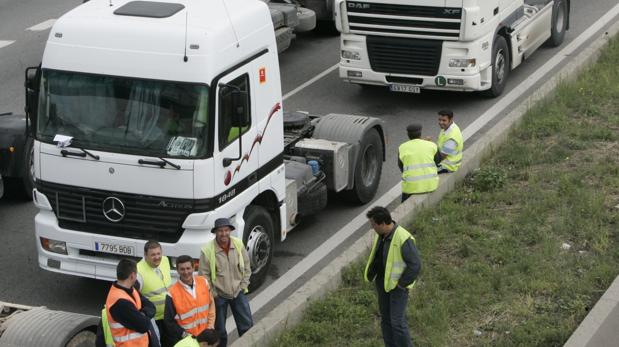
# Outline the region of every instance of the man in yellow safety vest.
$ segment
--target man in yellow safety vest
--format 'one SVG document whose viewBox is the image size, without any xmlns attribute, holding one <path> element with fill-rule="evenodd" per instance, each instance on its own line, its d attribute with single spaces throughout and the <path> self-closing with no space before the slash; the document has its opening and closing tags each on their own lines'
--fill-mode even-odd
<svg viewBox="0 0 619 347">
<path fill-rule="evenodd" d="M 146 241 L 144 248 L 144 258 L 137 263 L 138 274 L 137 278 L 136 287 L 140 292 L 144 296 L 155 305 L 156 311 L 154 319 L 160 333 L 161 343 L 162 347 L 170 347 L 163 321 L 166 296 L 167 291 L 172 283 L 171 279 L 170 264 L 168 257 L 162 255 L 162 248 L 158 241 Z"/>
<path fill-rule="evenodd" d="M 405 229 L 394 222 L 388 210 L 384 207 L 374 206 L 366 215 L 375 233 L 372 249 L 364 273 L 365 281 L 374 281 L 377 289 L 379 309 L 381 316 L 381 328 L 385 347 L 413 347 L 406 318 L 406 311 L 409 291 L 413 286 L 421 268 L 421 263 L 413 236 Z"/>
<path fill-rule="evenodd" d="M 421 138 L 422 126 L 418 124 L 412 124 L 407 127 L 408 136 L 410 140 L 405 142 L 399 146 L 398 156 L 399 158 L 398 165 L 402 174 L 402 203 L 413 194 L 421 194 L 434 191 L 438 186 L 439 179 L 435 162 L 435 157 L 437 153 L 437 145 L 430 141 Z"/>
<path fill-rule="evenodd" d="M 463 154 L 463 137 L 459 127 L 453 122 L 453 112 L 450 110 L 442 110 L 438 112 L 438 123 L 441 130 L 438 137 L 437 144 L 439 152 L 437 163 L 439 174 L 445 173 L 456 172 L 461 165 Z"/>
</svg>

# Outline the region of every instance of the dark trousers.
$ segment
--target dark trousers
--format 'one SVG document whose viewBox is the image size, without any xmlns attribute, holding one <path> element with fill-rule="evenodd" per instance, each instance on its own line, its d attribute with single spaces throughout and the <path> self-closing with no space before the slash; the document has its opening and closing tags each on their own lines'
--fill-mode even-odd
<svg viewBox="0 0 619 347">
<path fill-rule="evenodd" d="M 227 347 L 227 338 L 226 323 L 228 308 L 229 305 L 237 327 L 237 331 L 240 337 L 253 326 L 253 324 L 249 302 L 246 296 L 241 291 L 235 299 L 227 299 L 219 297 L 215 297 L 216 313 L 215 329 L 219 332 L 220 340 L 219 347 Z"/>
<path fill-rule="evenodd" d="M 379 308 L 381 316 L 381 327 L 384 343 L 386 347 L 411 347 L 413 346 L 408 327 L 406 316 L 406 311 L 408 299 L 408 290 L 397 288 L 387 293 L 384 290 L 384 281 L 376 281 Z"/>
<path fill-rule="evenodd" d="M 160 320 L 156 320 L 155 322 L 158 328 L 160 336 L 160 343 L 161 347 L 171 347 L 174 345 L 169 340 L 167 337 L 167 333 L 165 329 L 166 329 L 162 319 Z"/>
</svg>

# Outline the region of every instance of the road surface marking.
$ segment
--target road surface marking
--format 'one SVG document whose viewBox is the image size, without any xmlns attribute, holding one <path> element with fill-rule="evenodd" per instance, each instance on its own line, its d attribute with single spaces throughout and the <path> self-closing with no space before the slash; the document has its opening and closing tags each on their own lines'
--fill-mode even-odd
<svg viewBox="0 0 619 347">
<path fill-rule="evenodd" d="M 2 48 L 10 45 L 16 41 L 12 40 L 0 40 L 0 48 Z"/>
<path fill-rule="evenodd" d="M 325 76 L 327 75 L 338 68 L 339 64 L 340 63 L 338 63 L 327 69 L 309 80 L 293 90 L 289 92 L 283 96 L 283 100 L 285 100 L 292 96 L 296 94 L 307 87 L 321 79 Z"/>
<path fill-rule="evenodd" d="M 48 29 L 52 27 L 56 20 L 57 19 L 50 19 L 25 29 L 25 31 L 43 31 Z"/>
<path fill-rule="evenodd" d="M 377 200 L 373 202 L 358 215 L 327 240 L 253 298 L 250 302 L 252 312 L 257 312 L 295 281 L 330 253 L 367 222 L 365 215 L 370 208 L 377 205 L 386 206 L 400 197 L 401 191 L 399 182 Z M 512 102 L 518 98 L 567 57 L 573 54 L 576 49 L 611 21 L 619 12 L 619 4 L 618 4 L 554 56 L 545 64 L 534 72 L 506 95 L 475 121 L 462 131 L 465 141 L 473 135 L 487 123 L 500 114 Z M 315 82 L 337 68 L 336 64 L 287 94 L 288 98 Z M 234 331 L 236 327 L 233 317 L 228 317 L 225 328 L 230 332 Z"/>
</svg>

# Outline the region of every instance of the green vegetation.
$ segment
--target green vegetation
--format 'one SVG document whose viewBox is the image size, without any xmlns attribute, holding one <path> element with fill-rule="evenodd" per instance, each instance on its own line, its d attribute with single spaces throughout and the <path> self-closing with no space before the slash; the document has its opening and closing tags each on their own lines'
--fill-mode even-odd
<svg viewBox="0 0 619 347">
<path fill-rule="evenodd" d="M 412 292 L 407 313 L 414 341 L 417 346 L 559 346 L 564 343 L 619 272 L 619 71 L 619 41 L 614 39 L 597 64 L 582 74 L 576 82 L 560 86 L 555 95 L 530 111 L 504 144 L 453 192 L 446 196 L 437 207 L 420 212 L 413 225 L 406 226 L 415 234 L 423 263 L 422 275 Z M 310 305 L 301 324 L 283 334 L 272 346 L 382 346 L 380 320 L 373 286 L 362 281 L 362 263 L 355 263 L 346 270 L 341 287 L 325 299 Z"/>
</svg>

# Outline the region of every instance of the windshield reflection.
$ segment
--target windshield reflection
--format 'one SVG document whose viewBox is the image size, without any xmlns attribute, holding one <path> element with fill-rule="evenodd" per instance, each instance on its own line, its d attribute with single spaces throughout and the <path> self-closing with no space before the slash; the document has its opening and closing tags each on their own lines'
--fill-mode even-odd
<svg viewBox="0 0 619 347">
<path fill-rule="evenodd" d="M 74 137 L 76 146 L 109 151 L 153 156 L 190 158 L 206 156 L 208 149 L 207 133 L 208 113 L 208 86 L 176 82 L 146 80 L 50 70 L 43 70 L 39 101 L 37 136 L 41 141 L 52 142 L 55 135 L 59 134 Z"/>
</svg>

